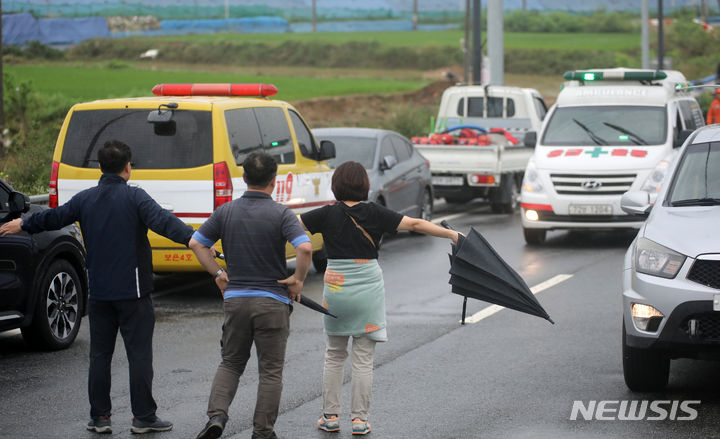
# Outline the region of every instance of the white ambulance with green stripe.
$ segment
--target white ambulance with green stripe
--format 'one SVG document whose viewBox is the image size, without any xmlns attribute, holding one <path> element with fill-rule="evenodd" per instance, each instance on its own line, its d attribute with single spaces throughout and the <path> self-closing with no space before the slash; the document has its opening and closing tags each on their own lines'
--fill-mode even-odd
<svg viewBox="0 0 720 439">
<path fill-rule="evenodd" d="M 548 230 L 589 229 L 638 229 L 644 219 L 622 212 L 619 199 L 627 190 L 643 190 L 657 194 L 669 164 L 674 160 L 679 148 L 691 132 L 705 122 L 697 101 L 681 86 L 687 82 L 682 73 L 670 70 L 659 71 L 618 68 L 568 72 L 564 75 L 565 83 L 555 103 L 549 110 L 537 139 L 535 151 L 527 166 L 521 190 L 522 224 L 525 239 L 528 244 L 543 244 Z"/>
</svg>

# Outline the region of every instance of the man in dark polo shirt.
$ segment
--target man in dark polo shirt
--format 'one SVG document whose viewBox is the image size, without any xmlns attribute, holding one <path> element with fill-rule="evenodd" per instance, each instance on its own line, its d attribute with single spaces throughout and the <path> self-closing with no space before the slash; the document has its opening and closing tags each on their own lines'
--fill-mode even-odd
<svg viewBox="0 0 720 439">
<path fill-rule="evenodd" d="M 243 163 L 244 178 L 249 188 L 242 197 L 219 207 L 213 214 L 194 234 L 189 245 L 205 268 L 212 274 L 224 298 L 224 320 L 221 347 L 222 361 L 218 368 L 212 385 L 207 412 L 209 420 L 197 439 L 220 438 L 228 418 L 228 410 L 236 392 L 238 384 L 255 343 L 258 357 L 259 383 L 253 423 L 253 439 L 277 438 L 273 428 L 278 414 L 282 388 L 282 377 L 292 300 L 298 301 L 311 259 L 312 248 L 309 239 L 297 218 L 289 208 L 275 202 L 271 197 L 275 186 L 277 163 L 271 156 L 263 152 L 249 154 Z M 285 245 L 288 241 L 297 249 L 296 270 L 292 276 L 287 276 Z M 210 247 L 221 239 L 227 265 L 227 273 L 218 264 Z"/>
</svg>

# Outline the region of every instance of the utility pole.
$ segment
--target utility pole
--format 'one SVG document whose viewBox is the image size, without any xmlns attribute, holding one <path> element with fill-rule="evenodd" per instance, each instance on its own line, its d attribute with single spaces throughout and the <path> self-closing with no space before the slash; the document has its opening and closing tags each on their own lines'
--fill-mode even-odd
<svg viewBox="0 0 720 439">
<path fill-rule="evenodd" d="M 225 18 L 226 20 L 229 19 L 230 14 L 229 13 L 229 0 L 225 0 L 224 2 L 225 12 Z"/>
<path fill-rule="evenodd" d="M 522 9 L 524 12 L 527 8 L 527 0 L 522 0 Z"/>
<path fill-rule="evenodd" d="M 658 0 L 658 61 L 657 70 L 663 70 L 664 53 L 663 40 L 663 0 Z"/>
<path fill-rule="evenodd" d="M 488 55 L 490 62 L 490 79 L 489 83 L 493 85 L 504 85 L 504 50 L 503 41 L 504 37 L 503 28 L 503 0 L 489 0 L 487 10 L 487 33 Z"/>
<path fill-rule="evenodd" d="M 412 16 L 413 31 L 416 31 L 418 26 L 418 0 L 413 0 L 413 18 Z"/>
<path fill-rule="evenodd" d="M 481 19 L 481 0 L 473 0 L 473 75 L 473 79 L 472 83 L 476 85 L 481 85 L 482 83 L 481 75 L 482 55 L 482 41 L 481 36 L 482 32 Z"/>
<path fill-rule="evenodd" d="M 471 15 L 471 0 L 465 0 L 465 36 L 463 40 L 463 84 L 470 84 L 469 78 L 470 68 L 470 53 L 469 49 L 470 39 Z"/>
<path fill-rule="evenodd" d="M 650 69 L 649 50 L 649 0 L 642 0 L 641 11 L 641 63 L 643 69 Z"/>
<path fill-rule="evenodd" d="M 316 0 L 312 0 L 312 31 L 313 33 L 316 32 L 316 20 L 317 22 L 316 13 Z"/>
</svg>

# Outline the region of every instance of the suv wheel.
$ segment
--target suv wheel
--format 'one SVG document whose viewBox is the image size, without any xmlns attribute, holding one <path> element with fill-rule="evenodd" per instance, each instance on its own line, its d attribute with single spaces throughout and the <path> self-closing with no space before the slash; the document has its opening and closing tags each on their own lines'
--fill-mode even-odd
<svg viewBox="0 0 720 439">
<path fill-rule="evenodd" d="M 31 345 L 48 350 L 55 350 L 67 348 L 72 344 L 78 333 L 81 322 L 80 304 L 82 288 L 82 283 L 73 266 L 65 260 L 54 260 L 45 271 L 40 273 L 40 281 L 36 286 L 37 299 L 31 325 L 22 329 L 23 338 Z"/>
<path fill-rule="evenodd" d="M 649 392 L 660 391 L 667 385 L 669 378 L 670 358 L 661 351 L 648 349 L 642 349 L 630 347 L 626 343 L 626 334 L 624 322 L 623 321 L 622 342 L 623 368 L 625 383 L 630 390 L 640 392 Z"/>
</svg>

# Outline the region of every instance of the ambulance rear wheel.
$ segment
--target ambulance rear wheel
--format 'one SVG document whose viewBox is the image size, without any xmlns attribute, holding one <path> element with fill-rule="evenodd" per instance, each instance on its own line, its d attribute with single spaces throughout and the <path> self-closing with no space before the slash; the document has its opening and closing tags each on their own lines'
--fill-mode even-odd
<svg viewBox="0 0 720 439">
<path fill-rule="evenodd" d="M 530 245 L 540 245 L 544 244 L 546 237 L 546 229 L 535 229 L 523 228 L 524 237 L 527 244 Z"/>
<path fill-rule="evenodd" d="M 321 249 L 317 251 L 312 254 L 312 260 L 313 266 L 317 273 L 324 273 L 326 270 L 328 261 L 327 258 L 327 254 L 324 244 Z"/>
</svg>

